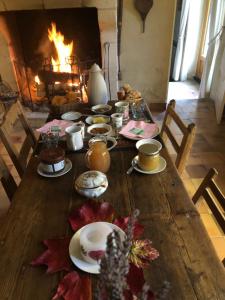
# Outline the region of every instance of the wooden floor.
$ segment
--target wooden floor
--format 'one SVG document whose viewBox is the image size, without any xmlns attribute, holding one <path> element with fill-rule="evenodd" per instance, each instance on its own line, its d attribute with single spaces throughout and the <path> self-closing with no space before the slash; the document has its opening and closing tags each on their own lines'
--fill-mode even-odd
<svg viewBox="0 0 225 300">
<path fill-rule="evenodd" d="M 188 123 L 193 121 L 197 126 L 197 131 L 195 141 L 185 170 L 182 176 L 183 181 L 190 197 L 192 197 L 197 188 L 209 169 L 209 168 L 214 167 L 219 171 L 219 177 L 218 181 L 221 186 L 223 191 L 225 192 L 225 120 L 220 126 L 216 123 L 214 106 L 213 102 L 206 100 L 179 100 L 176 106 L 176 110 L 183 120 Z M 210 211 L 204 201 L 202 200 L 196 205 L 217 252 L 220 259 L 225 258 L 225 237 L 220 229 L 217 225 Z M 0 144 L 0 151 L 9 166 L 12 173 L 15 176 L 18 184 L 20 180 L 2 144 Z M 0 212 L 3 213 L 9 205 L 5 193 L 0 185 Z M 14 139 L 15 143 L 19 148 L 22 138 L 21 131 L 19 127 Z M 45 120 L 36 118 L 31 120 L 32 127 L 35 128 L 39 127 Z M 159 112 L 153 112 L 153 115 L 157 123 L 161 124 L 164 114 Z M 181 135 L 178 129 L 174 127 L 176 131 L 176 137 L 179 142 Z M 172 156 L 175 157 L 175 153 L 173 150 L 171 145 L 167 145 Z"/>
</svg>

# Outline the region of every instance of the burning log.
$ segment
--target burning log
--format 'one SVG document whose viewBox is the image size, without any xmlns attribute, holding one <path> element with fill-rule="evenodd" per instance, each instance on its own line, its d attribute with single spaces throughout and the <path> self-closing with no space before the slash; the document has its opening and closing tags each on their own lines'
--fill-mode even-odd
<svg viewBox="0 0 225 300">
<path fill-rule="evenodd" d="M 73 73 L 59 72 L 48 71 L 44 70 L 40 70 L 38 73 L 38 75 L 41 81 L 46 83 L 63 82 L 63 83 L 70 82 L 75 82 L 80 81 L 80 74 Z"/>
</svg>

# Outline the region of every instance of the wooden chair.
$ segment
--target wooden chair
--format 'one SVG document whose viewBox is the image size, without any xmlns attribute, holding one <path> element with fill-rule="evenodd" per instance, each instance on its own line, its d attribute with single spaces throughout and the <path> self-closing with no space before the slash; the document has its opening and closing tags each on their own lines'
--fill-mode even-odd
<svg viewBox="0 0 225 300">
<path fill-rule="evenodd" d="M 19 175 L 22 177 L 26 168 L 28 157 L 31 149 L 35 147 L 37 141 L 33 132 L 27 121 L 26 117 L 25 117 L 20 103 L 18 101 L 13 104 L 3 117 L 3 121 L 0 128 L 0 137 Z M 15 124 L 17 120 L 21 123 L 22 127 L 25 132 L 25 139 L 22 144 L 19 152 L 13 142 L 11 136 L 15 131 Z"/>
<path fill-rule="evenodd" d="M 180 174 L 182 173 L 185 167 L 186 162 L 192 146 L 193 144 L 195 133 L 196 127 L 194 123 L 192 123 L 187 126 L 186 126 L 175 111 L 175 104 L 176 104 L 175 100 L 171 100 L 168 105 L 167 108 L 163 123 L 161 132 L 161 136 L 164 142 L 165 142 L 167 137 L 170 141 L 177 154 L 175 164 Z M 172 132 L 169 126 L 170 125 L 173 120 L 175 123 L 181 131 L 183 135 L 182 140 L 180 145 L 179 145 Z"/>
<path fill-rule="evenodd" d="M 213 168 L 211 168 L 194 195 L 192 199 L 194 203 L 195 205 L 201 196 L 202 197 L 203 197 L 208 205 L 219 225 L 225 234 L 225 231 L 225 197 L 217 184 L 214 179 L 218 174 L 217 170 Z"/>
<path fill-rule="evenodd" d="M 0 179 L 4 189 L 10 201 L 11 201 L 14 194 L 17 188 L 17 185 L 13 177 L 9 171 L 5 162 L 0 155 Z"/>
</svg>

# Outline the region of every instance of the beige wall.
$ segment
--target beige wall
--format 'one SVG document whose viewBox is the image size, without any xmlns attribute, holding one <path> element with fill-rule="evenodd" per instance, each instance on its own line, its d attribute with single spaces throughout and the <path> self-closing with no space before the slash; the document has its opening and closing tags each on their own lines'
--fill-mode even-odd
<svg viewBox="0 0 225 300">
<path fill-rule="evenodd" d="M 121 49 L 121 66 L 122 80 L 119 84 L 129 83 L 136 89 L 140 90 L 147 101 L 153 103 L 162 102 L 166 102 L 168 81 L 169 76 L 171 48 L 173 32 L 173 27 L 176 4 L 176 0 L 154 0 L 154 4 L 147 17 L 146 22 L 145 33 L 141 33 L 141 21 L 140 16 L 134 7 L 133 0 L 124 0 L 122 32 Z"/>
</svg>

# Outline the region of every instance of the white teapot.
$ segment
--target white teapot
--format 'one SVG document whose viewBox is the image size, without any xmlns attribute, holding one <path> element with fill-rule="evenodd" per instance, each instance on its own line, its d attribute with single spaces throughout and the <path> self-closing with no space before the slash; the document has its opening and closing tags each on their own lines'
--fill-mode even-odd
<svg viewBox="0 0 225 300">
<path fill-rule="evenodd" d="M 88 82 L 87 87 L 88 100 L 91 105 L 106 104 L 108 101 L 108 96 L 106 83 L 102 74 L 102 71 L 99 66 L 95 63 L 95 65 L 94 63 L 89 71 L 89 78 Z"/>
</svg>

